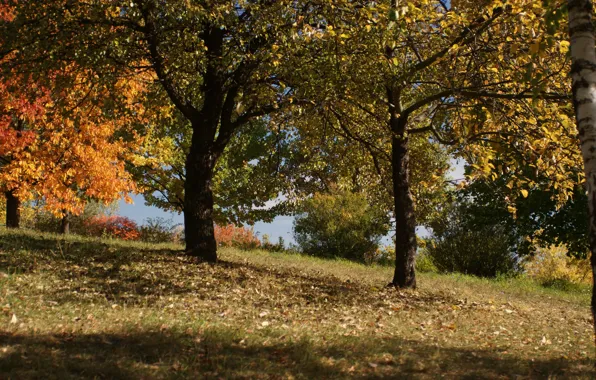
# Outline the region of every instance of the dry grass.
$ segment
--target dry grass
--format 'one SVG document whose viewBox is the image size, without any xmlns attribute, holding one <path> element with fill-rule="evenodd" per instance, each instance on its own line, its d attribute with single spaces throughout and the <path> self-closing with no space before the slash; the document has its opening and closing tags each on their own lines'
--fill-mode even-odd
<svg viewBox="0 0 596 380">
<path fill-rule="evenodd" d="M 216 265 L 194 263 L 174 247 L 136 244 L 69 237 L 66 241 L 52 235 L 0 230 L 0 378 L 353 378 L 399 377 L 404 378 L 475 378 L 594 377 L 592 337 L 587 293 L 546 290 L 522 280 L 489 281 L 460 276 L 420 275 L 418 291 L 399 291 L 382 287 L 390 279 L 391 269 L 258 251 L 246 252 L 230 249 L 221 251 L 222 261 Z"/>
</svg>

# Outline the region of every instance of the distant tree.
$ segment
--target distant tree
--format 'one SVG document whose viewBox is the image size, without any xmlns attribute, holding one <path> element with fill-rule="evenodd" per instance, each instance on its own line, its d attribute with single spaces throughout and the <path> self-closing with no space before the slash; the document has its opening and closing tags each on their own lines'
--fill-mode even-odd
<svg viewBox="0 0 596 380">
<path fill-rule="evenodd" d="M 317 193 L 311 198 L 304 201 L 301 208 L 301 212 L 294 221 L 294 236 L 298 245 L 303 252 L 312 255 L 322 257 L 339 257 L 351 260 L 363 262 L 366 256 L 374 253 L 378 247 L 380 239 L 387 234 L 389 227 L 388 215 L 382 209 L 373 206 L 360 194 L 343 191 L 328 194 Z"/>
</svg>

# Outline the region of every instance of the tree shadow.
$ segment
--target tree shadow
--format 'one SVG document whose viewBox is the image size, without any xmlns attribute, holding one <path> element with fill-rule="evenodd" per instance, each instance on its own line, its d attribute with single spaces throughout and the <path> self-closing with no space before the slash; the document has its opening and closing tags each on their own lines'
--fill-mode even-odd
<svg viewBox="0 0 596 380">
<path fill-rule="evenodd" d="M 589 360 L 541 360 L 529 361 L 514 357 L 505 357 L 501 352 L 430 346 L 420 342 L 395 338 L 378 342 L 374 339 L 346 339 L 329 345 L 307 340 L 288 341 L 271 345 L 265 341 L 244 343 L 240 334 L 215 328 L 197 334 L 180 334 L 168 332 L 134 332 L 119 334 L 49 335 L 16 335 L 0 334 L 0 372 L 8 378 L 30 379 L 108 378 L 112 379 L 149 378 L 432 378 L 442 376 L 450 378 L 494 378 L 513 377 L 550 378 L 554 377 L 577 378 L 592 378 L 596 375 Z"/>
<path fill-rule="evenodd" d="M 0 244 L 0 271 L 11 273 L 46 272 L 61 279 L 66 286 L 59 286 L 44 290 L 44 296 L 58 304 L 73 302 L 92 302 L 98 298 L 118 303 L 150 305 L 164 297 L 191 295 L 198 299 L 210 298 L 221 292 L 227 292 L 231 286 L 245 289 L 258 287 L 261 279 L 267 278 L 270 283 L 286 289 L 291 295 L 292 301 L 300 305 L 335 303 L 351 306 L 377 301 L 381 303 L 388 299 L 403 303 L 407 302 L 409 306 L 430 307 L 435 303 L 456 303 L 450 296 L 427 293 L 402 293 L 390 288 L 375 292 L 363 284 L 345 281 L 337 277 L 304 272 L 294 268 L 260 266 L 246 262 L 240 263 L 222 260 L 216 264 L 201 263 L 177 250 L 144 248 L 121 242 L 106 243 L 99 240 L 61 240 L 41 234 L 32 234 L 24 239 L 22 234 L 8 235 Z M 273 288 L 264 288 L 263 292 L 274 292 Z"/>
</svg>

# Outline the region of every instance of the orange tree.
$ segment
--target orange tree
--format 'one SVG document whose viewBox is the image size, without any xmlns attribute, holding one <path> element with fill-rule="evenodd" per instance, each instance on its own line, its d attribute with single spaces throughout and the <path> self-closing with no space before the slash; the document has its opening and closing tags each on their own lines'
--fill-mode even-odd
<svg viewBox="0 0 596 380">
<path fill-rule="evenodd" d="M 96 72 L 84 69 L 73 63 L 44 72 L 43 77 L 33 70 L 39 67 L 32 63 L 17 66 L 18 50 L 13 48 L 2 52 L 1 63 L 5 74 L 0 86 L 0 185 L 7 198 L 7 226 L 18 227 L 20 201 L 32 198 L 42 199 L 45 207 L 58 216 L 81 213 L 87 200 L 93 199 L 108 204 L 137 189 L 125 167 L 125 161 L 135 160 L 134 151 L 140 142 L 134 128 L 147 120 L 144 105 L 138 100 L 144 92 L 147 77 L 141 74 L 119 79 L 111 88 L 116 92 L 108 92 L 106 86 L 100 81 Z M 0 26 L 6 30 L 7 25 L 15 21 L 16 10 L 4 2 L 0 4 Z"/>
<path fill-rule="evenodd" d="M 118 85 L 130 107 L 125 111 L 110 107 L 109 111 L 105 108 L 107 100 L 101 88 L 95 87 L 87 75 L 71 72 L 53 74 L 56 82 L 68 81 L 68 86 L 44 90 L 45 96 L 35 98 L 36 113 L 32 114 L 30 103 L 15 103 L 14 99 L 20 91 L 14 86 L 4 100 L 5 118 L 3 128 L 4 143 L 1 154 L 3 164 L 0 170 L 0 182 L 6 191 L 8 204 L 33 197 L 43 200 L 44 207 L 58 216 L 81 213 L 89 198 L 108 204 L 137 189 L 125 167 L 125 161 L 133 159 L 134 148 L 140 143 L 133 132 L 128 133 L 143 111 L 141 106 L 132 104 L 138 83 L 133 80 Z M 19 226 L 13 209 L 9 205 L 7 215 L 8 226 Z M 132 109 L 136 115 L 131 116 Z M 116 137 L 118 133 L 123 137 Z"/>
<path fill-rule="evenodd" d="M 28 155 L 27 149 L 35 139 L 34 131 L 27 130 L 26 125 L 30 123 L 34 123 L 45 113 L 43 104 L 47 97 L 44 90 L 31 100 L 23 93 L 12 91 L 19 83 L 18 78 L 0 83 L 0 127 L 0 174 L 0 184 L 6 198 L 6 226 L 14 228 L 19 227 L 19 197 L 17 193 L 18 186 L 2 177 L 19 158 Z"/>
</svg>

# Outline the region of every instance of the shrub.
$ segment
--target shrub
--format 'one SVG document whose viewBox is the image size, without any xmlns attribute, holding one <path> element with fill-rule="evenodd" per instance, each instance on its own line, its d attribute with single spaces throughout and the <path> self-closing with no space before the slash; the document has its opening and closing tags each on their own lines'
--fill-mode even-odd
<svg viewBox="0 0 596 380">
<path fill-rule="evenodd" d="M 552 245 L 548 247 L 537 247 L 535 255 L 529 259 L 524 263 L 524 267 L 526 274 L 544 286 L 550 286 L 562 288 L 566 288 L 571 284 L 591 284 L 591 271 L 590 260 L 570 257 L 566 246 L 562 245 Z"/>
<path fill-rule="evenodd" d="M 100 215 L 91 218 L 85 221 L 85 235 L 101 237 L 105 236 L 127 240 L 138 240 L 141 234 L 140 233 L 136 223 L 127 217 L 117 216 Z"/>
<path fill-rule="evenodd" d="M 70 233 L 81 235 L 87 235 L 88 223 L 90 219 L 106 215 L 111 215 L 117 208 L 117 204 L 105 205 L 99 202 L 93 201 L 87 203 L 82 213 L 78 215 L 68 215 Z M 61 223 L 61 219 L 56 217 L 48 211 L 43 209 L 43 202 L 38 202 L 25 207 L 33 213 L 25 219 L 25 226 L 39 231 L 56 233 L 60 231 Z"/>
<path fill-rule="evenodd" d="M 180 239 L 177 236 L 177 229 L 178 225 L 174 225 L 172 219 L 166 219 L 159 217 L 154 218 L 147 218 L 139 230 L 140 234 L 140 240 L 150 243 L 165 243 L 176 242 Z"/>
<path fill-rule="evenodd" d="M 395 251 L 393 247 L 388 245 L 383 245 L 385 246 L 378 247 L 375 251 L 365 254 L 364 258 L 364 262 L 368 264 L 374 264 L 383 265 L 387 266 L 394 265 L 395 261 Z"/>
<path fill-rule="evenodd" d="M 277 243 L 273 243 L 269 240 L 269 236 L 266 234 L 264 235 L 263 235 L 261 248 L 268 251 L 273 252 L 282 252 L 286 250 L 285 246 L 285 242 L 283 238 L 283 237 L 280 236 L 278 241 Z"/>
<path fill-rule="evenodd" d="M 302 204 L 302 214 L 297 217 L 294 222 L 294 237 L 302 252 L 315 256 L 324 257 L 338 257 L 363 262 L 369 257 L 373 256 L 378 248 L 381 237 L 387 234 L 389 226 L 388 216 L 380 209 L 371 206 L 361 194 L 346 192 L 341 192 L 334 194 L 316 194 Z"/>
<path fill-rule="evenodd" d="M 261 243 L 254 233 L 253 228 L 240 227 L 230 224 L 225 226 L 215 226 L 215 238 L 219 246 L 228 247 L 233 247 L 243 249 L 255 249 L 261 246 Z"/>
<path fill-rule="evenodd" d="M 433 236 L 425 242 L 425 252 L 439 271 L 444 272 L 456 272 L 483 277 L 496 277 L 500 275 L 507 275 L 517 272 L 519 269 L 517 256 L 513 250 L 515 246 L 511 244 L 511 237 L 506 227 L 501 225 L 484 223 L 479 225 L 470 224 L 470 203 L 463 202 L 453 204 L 446 207 L 442 216 L 432 224 Z"/>
<path fill-rule="evenodd" d="M 498 225 L 491 228 L 485 227 L 476 231 L 472 230 L 458 229 L 451 230 L 444 236 L 434 239 L 427 245 L 426 252 L 438 270 L 442 272 L 456 272 L 483 277 L 493 277 L 518 272 L 517 257 L 510 250 L 506 235 Z"/>
<path fill-rule="evenodd" d="M 437 267 L 434 263 L 432 258 L 425 250 L 417 255 L 416 262 L 416 271 L 423 272 L 438 272 L 438 268 Z"/>
</svg>

